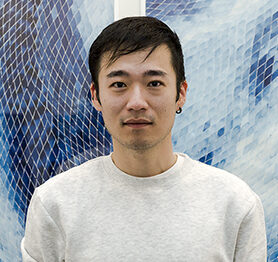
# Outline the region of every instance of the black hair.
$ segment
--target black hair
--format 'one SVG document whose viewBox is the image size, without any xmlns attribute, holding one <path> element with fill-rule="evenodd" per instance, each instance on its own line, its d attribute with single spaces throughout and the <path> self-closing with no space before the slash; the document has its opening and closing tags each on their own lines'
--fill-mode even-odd
<svg viewBox="0 0 278 262">
<path fill-rule="evenodd" d="M 95 86 L 97 99 L 100 101 L 99 96 L 99 90 L 98 77 L 100 69 L 100 64 L 103 54 L 107 52 L 111 52 L 109 64 L 111 64 L 120 57 L 134 52 L 151 48 L 150 52 L 146 58 L 159 46 L 162 44 L 166 44 L 170 50 L 171 56 L 171 62 L 176 74 L 177 94 L 176 101 L 179 99 L 180 85 L 185 79 L 183 55 L 181 45 L 177 34 L 170 29 L 165 23 L 155 18 L 142 16 L 140 17 L 127 17 L 120 20 L 116 21 L 105 28 L 91 45 L 89 53 L 89 67 L 93 82 Z"/>
</svg>

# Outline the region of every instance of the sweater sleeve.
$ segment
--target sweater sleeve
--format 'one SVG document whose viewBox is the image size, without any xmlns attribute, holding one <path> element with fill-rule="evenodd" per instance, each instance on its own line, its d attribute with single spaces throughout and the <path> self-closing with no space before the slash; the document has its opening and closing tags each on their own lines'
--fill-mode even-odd
<svg viewBox="0 0 278 262">
<path fill-rule="evenodd" d="M 28 209 L 27 218 L 26 224 L 25 235 L 21 242 L 21 249 L 23 262 L 54 262 L 63 261 L 64 257 L 64 249 L 65 243 L 64 238 L 61 231 L 42 203 L 37 193 L 36 189 L 32 198 Z"/>
<path fill-rule="evenodd" d="M 266 262 L 267 255 L 266 233 L 265 228 L 264 215 L 262 203 L 257 195 L 255 195 L 255 202 L 249 211 L 244 218 L 241 224 L 239 229 L 236 247 L 235 252 L 234 262 L 250 261 L 257 262 Z"/>
</svg>

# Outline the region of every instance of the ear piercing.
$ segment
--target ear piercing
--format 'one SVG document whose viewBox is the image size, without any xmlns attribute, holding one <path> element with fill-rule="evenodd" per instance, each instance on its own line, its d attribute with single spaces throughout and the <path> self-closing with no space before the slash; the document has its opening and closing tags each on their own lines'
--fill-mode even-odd
<svg viewBox="0 0 278 262">
<path fill-rule="evenodd" d="M 180 106 L 179 108 L 176 112 L 176 114 L 180 114 L 182 112 L 182 108 Z"/>
</svg>

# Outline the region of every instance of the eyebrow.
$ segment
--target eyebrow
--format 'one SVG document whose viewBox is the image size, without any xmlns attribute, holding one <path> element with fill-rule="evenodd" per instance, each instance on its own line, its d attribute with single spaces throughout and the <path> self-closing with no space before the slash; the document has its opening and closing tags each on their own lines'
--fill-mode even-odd
<svg viewBox="0 0 278 262">
<path fill-rule="evenodd" d="M 121 70 L 117 70 L 115 71 L 111 71 L 108 75 L 107 73 L 107 78 L 111 78 L 121 76 L 129 76 L 129 73 L 125 71 Z"/>
<path fill-rule="evenodd" d="M 142 75 L 147 76 L 166 76 L 167 74 L 167 73 L 161 70 L 148 70 Z"/>
<path fill-rule="evenodd" d="M 143 73 L 143 74 L 144 77 L 149 76 L 166 76 L 167 74 L 167 73 L 161 70 L 148 70 Z M 116 71 L 111 71 L 108 75 L 107 73 L 107 78 L 110 78 L 122 76 L 128 77 L 130 74 L 127 72 L 123 70 L 114 70 Z"/>
</svg>

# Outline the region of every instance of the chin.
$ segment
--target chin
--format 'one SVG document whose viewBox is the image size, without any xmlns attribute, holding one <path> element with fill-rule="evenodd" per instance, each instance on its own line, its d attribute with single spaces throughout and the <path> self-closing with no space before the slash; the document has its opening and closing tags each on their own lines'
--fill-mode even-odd
<svg viewBox="0 0 278 262">
<path fill-rule="evenodd" d="M 145 142 L 141 141 L 143 142 L 138 142 L 138 140 L 132 143 L 125 144 L 125 146 L 129 149 L 136 151 L 145 151 L 152 148 L 154 145 L 148 142 L 144 141 Z"/>
</svg>

